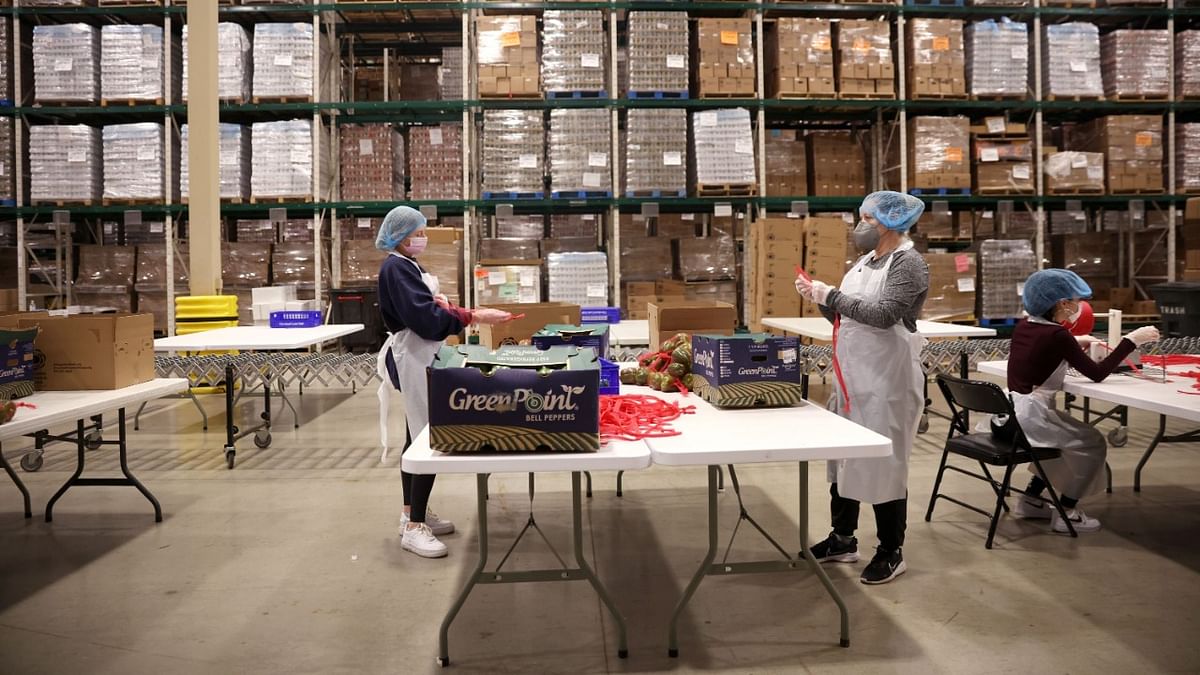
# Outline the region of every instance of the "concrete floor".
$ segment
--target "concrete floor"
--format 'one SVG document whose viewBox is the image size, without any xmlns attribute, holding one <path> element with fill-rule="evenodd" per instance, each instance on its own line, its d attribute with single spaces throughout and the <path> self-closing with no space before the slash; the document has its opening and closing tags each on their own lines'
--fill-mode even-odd
<svg viewBox="0 0 1200 675">
<path fill-rule="evenodd" d="M 944 501 L 929 524 L 922 520 L 946 428 L 940 419 L 920 438 L 912 460 L 906 575 L 891 585 L 867 588 L 857 581 L 864 563 L 828 569 L 852 611 L 852 648 L 838 648 L 836 607 L 811 575 L 751 575 L 705 580 L 680 623 L 680 659 L 666 658 L 666 621 L 705 547 L 705 470 L 658 468 L 626 475 L 626 497 L 613 496 L 614 474 L 595 475 L 596 496 L 585 504 L 586 551 L 629 621 L 630 657 L 619 661 L 612 622 L 586 583 L 478 587 L 450 632 L 453 673 L 640 672 L 1200 672 L 1200 457 L 1195 446 L 1163 446 L 1148 468 L 1143 494 L 1132 493 L 1132 470 L 1156 425 L 1150 416 L 1135 414 L 1128 446 L 1109 450 L 1116 491 L 1084 503 L 1106 528 L 1076 540 L 1047 533 L 1047 525 L 1005 519 L 993 551 L 984 550 L 985 520 Z M 53 525 L 42 522 L 45 502 L 74 466 L 73 449 L 53 447 L 41 472 L 22 474 L 34 495 L 35 519 L 22 519 L 18 493 L 0 477 L 0 673 L 436 673 L 437 625 L 472 566 L 476 543 L 474 481 L 470 476 L 441 476 L 433 495 L 438 511 L 458 523 L 459 533 L 446 537 L 450 558 L 431 562 L 401 551 L 396 529 L 400 499 L 398 456 L 379 464 L 374 392 L 308 391 L 301 405 L 302 428 L 276 427 L 274 446 L 262 452 L 244 441 L 235 471 L 224 468 L 219 415 L 206 434 L 190 402 L 158 402 L 133 437 L 132 468 L 161 499 L 167 518 L 157 526 L 143 497 L 128 488 L 74 488 L 57 506 Z M 793 548 L 797 491 L 795 467 L 763 464 L 738 470 L 751 514 Z M 525 521 L 529 506 L 524 475 L 493 477 L 490 510 L 493 564 Z M 535 504 L 540 526 L 564 555 L 570 548 L 569 476 L 541 475 Z M 811 536 L 824 536 L 828 516 L 823 467 L 814 465 Z M 505 568 L 554 564 L 538 540 L 527 539 Z M 758 536 L 742 527 L 732 559 L 766 559 L 771 553 Z M 988 487 L 952 476 L 948 488 L 979 503 L 988 500 Z M 111 474 L 117 468 L 113 451 L 91 453 L 89 475 Z M 732 490 L 721 496 L 723 532 L 731 532 L 737 512 Z M 874 545 L 874 524 L 867 510 L 860 535 L 865 549 Z M 27 446 L 8 444 L 3 450 L 14 464 Z M 204 403 L 213 412 L 221 403 L 210 396 Z"/>
</svg>

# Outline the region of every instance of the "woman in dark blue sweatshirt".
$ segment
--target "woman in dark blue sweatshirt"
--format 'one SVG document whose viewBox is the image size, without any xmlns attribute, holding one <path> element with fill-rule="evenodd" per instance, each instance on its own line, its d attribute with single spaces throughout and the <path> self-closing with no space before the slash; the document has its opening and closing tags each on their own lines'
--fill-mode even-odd
<svg viewBox="0 0 1200 675">
<path fill-rule="evenodd" d="M 383 382 L 379 388 L 381 441 L 385 460 L 388 448 L 387 423 L 390 395 L 393 388 L 403 395 L 406 418 L 406 448 L 428 423 L 428 393 L 425 374 L 445 339 L 474 323 L 499 323 L 511 319 L 510 313 L 491 309 L 470 310 L 452 305 L 440 294 L 437 278 L 423 269 L 416 260 L 429 243 L 425 233 L 426 218 L 418 211 L 406 206 L 398 206 L 388 213 L 377 235 L 375 247 L 389 254 L 381 266 L 379 281 L 379 301 L 382 317 L 389 336 L 379 354 L 377 368 Z M 401 470 L 404 504 L 400 528 L 402 548 L 423 557 L 434 558 L 447 556 L 447 548 L 436 536 L 454 532 L 453 522 L 440 518 L 427 508 L 435 476 L 410 474 Z"/>
</svg>

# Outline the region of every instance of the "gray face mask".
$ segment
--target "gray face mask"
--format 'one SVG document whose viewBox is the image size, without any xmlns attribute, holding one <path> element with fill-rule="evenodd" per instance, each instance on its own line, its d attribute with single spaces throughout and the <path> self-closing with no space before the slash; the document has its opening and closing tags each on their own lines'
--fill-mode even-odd
<svg viewBox="0 0 1200 675">
<path fill-rule="evenodd" d="M 874 250 L 880 241 L 880 234 L 875 226 L 865 221 L 860 220 L 852 232 L 854 242 L 860 251 Z"/>
</svg>

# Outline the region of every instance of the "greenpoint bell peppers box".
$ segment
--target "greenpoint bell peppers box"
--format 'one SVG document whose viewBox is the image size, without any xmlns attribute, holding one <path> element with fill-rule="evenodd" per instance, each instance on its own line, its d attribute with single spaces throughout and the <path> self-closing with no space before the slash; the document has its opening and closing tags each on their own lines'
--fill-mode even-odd
<svg viewBox="0 0 1200 675">
<path fill-rule="evenodd" d="M 558 346 L 543 350 L 530 346 L 504 346 L 495 350 L 479 345 L 443 346 L 428 371 L 430 443 L 433 450 L 444 452 L 515 451 L 538 452 L 577 452 L 598 450 L 600 446 L 599 423 L 600 363 L 592 349 L 570 346 Z"/>
<path fill-rule="evenodd" d="M 692 337 L 693 355 L 692 375 L 695 393 L 715 406 L 730 408 L 749 408 L 791 406 L 802 400 L 800 349 L 798 338 L 777 336 L 762 333 L 730 335 L 697 334 Z"/>
<path fill-rule="evenodd" d="M 561 324 L 549 324 L 533 335 L 532 340 L 533 345 L 540 349 L 546 349 L 553 346 L 572 345 L 579 347 L 589 347 L 596 351 L 597 356 L 603 357 L 608 354 L 609 338 L 609 328 L 608 324 L 582 326 Z"/>
</svg>

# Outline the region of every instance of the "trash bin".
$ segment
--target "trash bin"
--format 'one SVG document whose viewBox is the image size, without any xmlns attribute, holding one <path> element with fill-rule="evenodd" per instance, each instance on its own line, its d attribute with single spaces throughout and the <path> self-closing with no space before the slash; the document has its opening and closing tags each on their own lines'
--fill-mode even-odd
<svg viewBox="0 0 1200 675">
<path fill-rule="evenodd" d="M 1149 291 L 1156 301 L 1161 317 L 1163 337 L 1200 337 L 1200 282 L 1172 282 L 1150 286 Z"/>
</svg>

